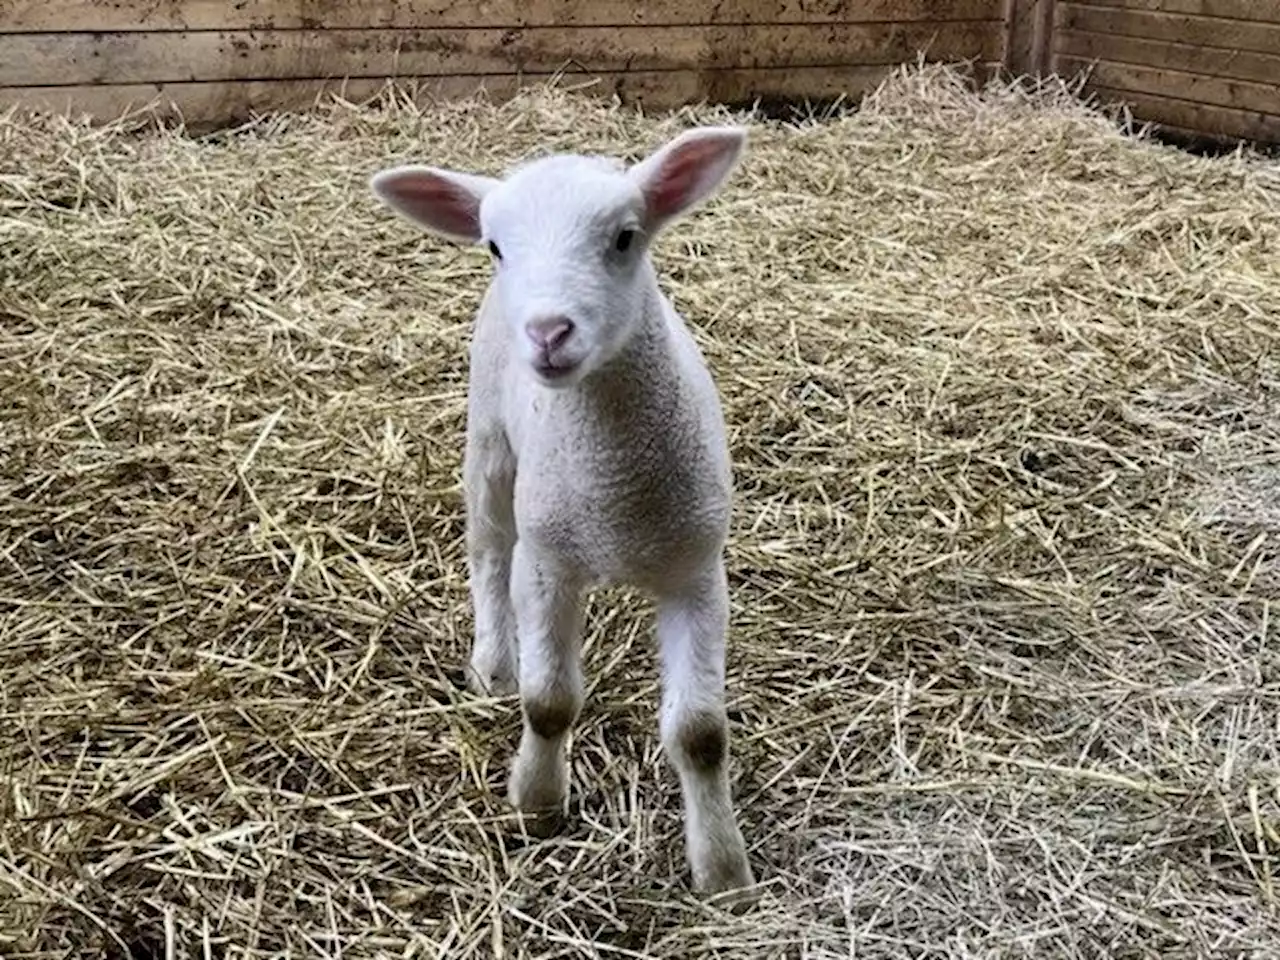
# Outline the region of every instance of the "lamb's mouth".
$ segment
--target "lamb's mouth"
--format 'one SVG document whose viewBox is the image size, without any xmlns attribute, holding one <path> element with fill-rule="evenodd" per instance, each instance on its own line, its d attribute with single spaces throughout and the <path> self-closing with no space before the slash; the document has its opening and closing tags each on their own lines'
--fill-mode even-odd
<svg viewBox="0 0 1280 960">
<path fill-rule="evenodd" d="M 577 372 L 581 366 L 580 362 L 556 363 L 544 360 L 539 360 L 533 364 L 533 368 L 540 378 L 549 382 L 559 382 L 567 379 Z"/>
</svg>

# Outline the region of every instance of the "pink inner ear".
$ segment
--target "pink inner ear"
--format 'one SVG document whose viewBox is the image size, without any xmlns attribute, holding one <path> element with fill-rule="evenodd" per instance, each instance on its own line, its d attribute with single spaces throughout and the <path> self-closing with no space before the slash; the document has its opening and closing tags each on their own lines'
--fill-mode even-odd
<svg viewBox="0 0 1280 960">
<path fill-rule="evenodd" d="M 455 234 L 474 238 L 479 236 L 479 208 L 474 196 L 450 181 L 440 177 L 418 173 L 404 178 L 391 187 L 391 191 L 405 208 L 416 216 L 442 230 Z"/>
<path fill-rule="evenodd" d="M 647 192 L 647 197 L 651 214 L 660 217 L 667 217 L 677 213 L 688 204 L 695 194 L 705 167 L 723 153 L 724 145 L 713 140 L 690 143 L 671 155 L 662 165 Z"/>
</svg>

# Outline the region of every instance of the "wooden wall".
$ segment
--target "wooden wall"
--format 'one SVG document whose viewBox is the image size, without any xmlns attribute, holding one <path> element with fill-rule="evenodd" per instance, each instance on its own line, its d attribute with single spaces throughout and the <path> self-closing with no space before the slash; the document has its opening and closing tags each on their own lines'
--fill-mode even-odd
<svg viewBox="0 0 1280 960">
<path fill-rule="evenodd" d="M 1154 121 L 1171 133 L 1188 138 L 1242 139 L 1280 145 L 1280 0 L 1057 0 L 1053 7 L 1049 69 L 1065 75 L 1088 74 L 1087 90 L 1103 99 L 1128 103 L 1137 118 Z"/>
<path fill-rule="evenodd" d="M 878 83 L 895 64 L 916 59 L 975 62 L 981 77 L 1002 66 L 1014 73 L 1087 74 L 1086 92 L 1129 104 L 1135 116 L 1187 137 L 1239 138 L 1280 145 L 1280 0 L 625 0 L 0 0 L 0 109 L 13 104 L 84 111 L 104 120 L 152 102 L 177 110 L 195 127 L 231 124 L 261 110 L 305 107 L 326 90 L 359 99 L 374 93 L 390 78 L 415 81 L 429 93 L 450 98 L 484 87 L 500 96 L 553 75 L 654 109 L 704 99 L 742 105 L 757 100 L 856 98 Z"/>
<path fill-rule="evenodd" d="M 856 97 L 880 81 L 893 66 L 923 54 L 930 60 L 972 60 L 992 70 L 1003 53 L 1003 0 L 461 0 L 0 0 L 0 108 L 13 103 L 88 111 L 104 120 L 158 97 L 196 126 L 234 122 L 257 110 L 306 106 L 322 91 L 343 89 L 354 100 L 373 93 L 389 78 L 414 78 L 428 91 L 444 96 L 463 95 L 483 86 L 502 96 L 524 82 L 564 72 L 568 83 L 596 80 L 596 89 L 651 107 L 666 107 L 704 98 L 735 104 L 762 99 Z"/>
</svg>

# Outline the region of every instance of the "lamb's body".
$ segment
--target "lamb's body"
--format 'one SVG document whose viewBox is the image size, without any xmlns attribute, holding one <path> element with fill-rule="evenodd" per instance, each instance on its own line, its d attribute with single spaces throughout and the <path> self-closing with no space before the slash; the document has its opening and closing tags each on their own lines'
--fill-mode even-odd
<svg viewBox="0 0 1280 960">
<path fill-rule="evenodd" d="M 566 740 L 583 704 L 580 641 L 582 592 L 594 586 L 629 583 L 655 596 L 663 681 L 660 733 L 682 781 L 689 858 L 697 888 L 717 893 L 753 883 L 729 792 L 727 727 L 723 699 L 728 597 L 723 558 L 731 507 L 731 470 L 719 397 L 699 349 L 658 285 L 646 248 L 661 227 L 710 193 L 730 170 L 741 146 L 741 132 L 712 129 L 688 133 L 630 171 L 592 158 L 556 157 L 536 162 L 502 181 L 410 167 L 381 175 L 374 188 L 402 213 L 448 235 L 487 240 L 499 269 L 479 311 L 472 341 L 464 479 L 469 560 L 476 629 L 469 674 L 477 691 L 519 691 L 525 723 L 510 779 L 511 800 L 540 829 L 550 825 L 567 797 Z"/>
</svg>

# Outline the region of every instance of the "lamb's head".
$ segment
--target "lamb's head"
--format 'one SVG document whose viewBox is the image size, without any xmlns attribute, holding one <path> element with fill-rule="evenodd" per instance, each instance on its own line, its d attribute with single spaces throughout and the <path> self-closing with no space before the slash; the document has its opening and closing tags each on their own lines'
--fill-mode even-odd
<svg viewBox="0 0 1280 960">
<path fill-rule="evenodd" d="M 442 237 L 486 245 L 494 263 L 494 293 L 521 356 L 545 385 L 567 388 L 606 366 L 634 334 L 646 312 L 657 305 L 648 248 L 660 230 L 704 201 L 718 189 L 739 159 L 745 140 L 745 130 L 729 127 L 704 127 L 686 131 L 632 167 L 600 157 L 557 155 L 530 162 L 501 179 L 424 166 L 396 167 L 376 174 L 370 183 L 375 194 L 400 214 Z"/>
</svg>

